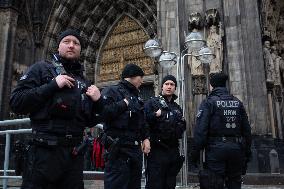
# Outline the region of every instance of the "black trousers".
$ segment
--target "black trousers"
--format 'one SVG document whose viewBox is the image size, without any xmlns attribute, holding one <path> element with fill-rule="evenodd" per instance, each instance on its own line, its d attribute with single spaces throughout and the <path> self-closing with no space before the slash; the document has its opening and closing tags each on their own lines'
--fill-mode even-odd
<svg viewBox="0 0 284 189">
<path fill-rule="evenodd" d="M 23 176 L 23 180 L 22 184 L 21 189 L 78 189 L 84 189 L 83 176 L 83 155 L 79 155 L 75 157 L 71 155 L 71 147 L 56 146 L 50 147 L 37 146 L 33 145 L 29 150 L 27 159 L 25 165 Z"/>
<path fill-rule="evenodd" d="M 214 184 L 214 189 L 223 189 L 225 184 L 228 189 L 241 189 L 241 177 L 244 160 L 244 153 L 242 149 L 241 144 L 232 142 L 216 142 L 208 145 L 206 149 L 206 166 L 208 170 L 212 173 L 216 174 L 216 177 L 211 177 L 217 180 L 213 181 L 208 181 Z M 211 188 L 212 189 L 212 185 Z"/>
<path fill-rule="evenodd" d="M 107 189 L 141 189 L 142 166 L 142 153 L 140 145 L 136 146 L 122 147 L 121 146 L 115 158 L 108 159 L 106 163 L 105 162 L 104 183 L 104 188 Z"/>
<path fill-rule="evenodd" d="M 147 178 L 146 188 L 149 189 L 175 189 L 176 183 L 177 167 L 176 167 L 179 156 L 179 151 L 178 147 L 167 148 L 158 146 L 152 146 L 151 151 L 148 155 L 147 158 L 147 168 L 146 172 Z"/>
</svg>

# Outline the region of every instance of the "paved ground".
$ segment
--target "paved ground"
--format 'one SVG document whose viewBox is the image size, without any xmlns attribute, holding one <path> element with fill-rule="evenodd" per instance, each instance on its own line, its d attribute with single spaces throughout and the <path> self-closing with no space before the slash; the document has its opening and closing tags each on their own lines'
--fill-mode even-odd
<svg viewBox="0 0 284 189">
<path fill-rule="evenodd" d="M 98 180 L 85 180 L 85 189 L 104 189 L 103 182 L 104 181 Z M 274 186 L 266 186 L 268 185 L 256 186 L 246 185 L 241 188 L 243 189 L 284 189 L 284 185 Z M 12 182 L 11 180 L 8 184 L 8 189 L 19 189 L 20 181 L 13 180 L 15 181 Z M 186 188 L 178 187 L 176 188 L 179 189 L 199 189 L 199 187 L 194 184 Z M 0 181 L 1 185 L 0 184 L 0 188 L 3 188 L 2 183 L 2 181 Z"/>
</svg>

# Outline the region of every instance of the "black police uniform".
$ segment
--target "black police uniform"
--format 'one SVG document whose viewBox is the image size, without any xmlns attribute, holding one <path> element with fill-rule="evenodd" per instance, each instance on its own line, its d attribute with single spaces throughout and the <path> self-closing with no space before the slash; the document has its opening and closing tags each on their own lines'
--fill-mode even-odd
<svg viewBox="0 0 284 189">
<path fill-rule="evenodd" d="M 178 139 L 182 138 L 182 135 L 186 128 L 185 120 L 184 120 L 180 106 L 174 101 L 177 97 L 174 94 L 170 102 L 167 100 L 166 96 L 160 96 L 149 99 L 145 105 L 145 111 L 147 123 L 149 124 L 150 132 L 151 151 L 147 157 L 147 182 L 146 189 L 174 189 L 176 185 L 176 177 L 183 163 L 183 158 L 179 152 L 179 144 Z M 159 109 L 163 110 L 160 117 L 156 117 L 155 112 Z"/>
<path fill-rule="evenodd" d="M 197 117 L 197 121 L 194 134 L 194 140 L 193 159 L 197 160 L 199 150 L 205 149 L 205 157 L 206 161 L 205 166 L 206 170 L 200 172 L 200 182 L 201 188 L 220 189 L 224 188 L 224 181 L 226 178 L 226 186 L 230 189 L 241 189 L 241 176 L 244 163 L 246 156 L 248 159 L 250 155 L 251 137 L 251 130 L 245 109 L 241 101 L 235 97 L 229 94 L 225 87 L 215 87 L 208 97 L 201 103 Z"/>
<path fill-rule="evenodd" d="M 44 61 L 38 62 L 31 66 L 25 74 L 21 78 L 16 87 L 12 92 L 10 100 L 11 109 L 16 113 L 24 114 L 28 114 L 31 120 L 32 134 L 33 137 L 32 146 L 29 150 L 28 157 L 24 171 L 22 189 L 64 188 L 83 189 L 83 154 L 71 155 L 72 149 L 76 146 L 80 145 L 82 141 L 83 131 L 85 127 L 94 126 L 96 123 L 96 115 L 102 108 L 102 99 L 94 102 L 85 94 L 88 83 L 82 74 L 82 65 L 78 62 L 64 60 L 57 55 L 66 71 L 68 75 L 75 79 L 74 87 L 70 88 L 66 87 L 60 89 L 57 84 L 54 78 L 58 75 L 58 68 L 48 61 Z"/>
<path fill-rule="evenodd" d="M 141 140 L 144 140 L 147 136 L 147 130 L 145 126 L 144 116 L 143 103 L 138 96 L 139 91 L 130 82 L 123 80 L 116 85 L 105 88 L 102 92 L 102 95 L 104 99 L 104 109 L 102 113 L 105 123 L 104 130 L 107 137 L 105 142 L 107 154 L 106 157 L 104 184 L 105 189 L 141 189 L 142 163 Z M 129 102 L 129 106 L 124 101 L 125 97 Z"/>
</svg>

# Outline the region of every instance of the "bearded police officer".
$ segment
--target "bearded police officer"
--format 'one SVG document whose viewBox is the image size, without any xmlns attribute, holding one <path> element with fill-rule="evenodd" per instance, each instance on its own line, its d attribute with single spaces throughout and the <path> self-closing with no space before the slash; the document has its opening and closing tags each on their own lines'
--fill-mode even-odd
<svg viewBox="0 0 284 189">
<path fill-rule="evenodd" d="M 151 151 L 147 157 L 147 168 L 146 172 L 147 176 L 147 189 L 174 189 L 176 185 L 176 177 L 179 171 L 183 164 L 184 159 L 183 156 L 180 156 L 179 149 L 179 144 L 178 139 L 182 138 L 182 135 L 186 128 L 185 121 L 183 117 L 181 107 L 174 101 L 178 98 L 174 93 L 177 86 L 177 82 L 175 77 L 171 75 L 168 75 L 163 78 L 162 83 L 162 91 L 160 95 L 156 97 L 150 98 L 145 105 L 145 112 L 147 121 L 150 127 L 150 131 Z"/>
<path fill-rule="evenodd" d="M 103 140 L 105 144 L 106 151 L 105 160 L 106 158 L 104 181 L 104 185 L 105 189 L 141 189 L 142 164 L 142 151 L 149 154 L 150 147 L 150 143 L 148 139 L 148 133 L 145 125 L 144 114 L 144 106 L 143 102 L 138 95 L 139 91 L 138 89 L 142 83 L 144 74 L 143 70 L 135 64 L 130 63 L 126 65 L 121 74 L 122 80 L 116 85 L 110 86 L 103 89 L 102 93 L 105 105 L 102 114 L 105 124 L 104 129 L 105 133 Z M 141 141 L 143 141 L 141 150 Z"/>
<path fill-rule="evenodd" d="M 10 102 L 11 109 L 17 113 L 28 114 L 31 120 L 32 134 L 33 138 L 31 147 L 28 152 L 27 160 L 23 175 L 22 189 L 54 189 L 58 188 L 79 189 L 83 189 L 83 154 L 78 151 L 82 141 L 83 131 L 85 127 L 94 126 L 96 123 L 96 115 L 102 108 L 102 100 L 100 97 L 100 92 L 96 86 L 89 84 L 83 75 L 83 67 L 79 61 L 80 53 L 83 42 L 77 30 L 67 29 L 58 36 L 58 53 L 53 55 L 52 63 L 46 60 L 35 63 L 28 70 L 21 78 L 11 95 Z"/>
<path fill-rule="evenodd" d="M 251 154 L 251 129 L 245 109 L 241 101 L 237 98 L 230 94 L 226 88 L 226 83 L 228 76 L 222 73 L 217 73 L 210 76 L 210 84 L 213 88 L 209 96 L 201 104 L 197 116 L 196 125 L 194 135 L 194 147 L 192 151 L 192 158 L 194 162 L 197 162 L 200 150 L 205 149 L 205 159 L 204 170 L 200 171 L 200 189 L 223 189 L 225 184 L 228 189 L 241 189 L 241 175 L 244 170 L 245 165 L 250 158 Z"/>
</svg>

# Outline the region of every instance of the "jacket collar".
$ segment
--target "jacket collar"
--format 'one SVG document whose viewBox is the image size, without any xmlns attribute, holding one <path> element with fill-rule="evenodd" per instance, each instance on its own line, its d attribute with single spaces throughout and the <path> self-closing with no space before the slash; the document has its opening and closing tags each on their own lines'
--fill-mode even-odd
<svg viewBox="0 0 284 189">
<path fill-rule="evenodd" d="M 134 94 L 134 95 L 138 96 L 139 92 L 139 91 L 134 85 L 127 81 L 127 80 L 124 79 L 120 81 L 119 84 L 120 84 L 130 91 L 130 93 Z"/>
<path fill-rule="evenodd" d="M 229 93 L 226 87 L 217 87 L 213 89 L 209 95 L 210 96 L 215 96 L 224 95 L 228 95 Z"/>
<path fill-rule="evenodd" d="M 170 102 L 173 102 L 178 98 L 177 95 L 173 94 Z M 162 93 L 160 93 L 160 97 L 161 96 L 168 102 L 169 102 L 168 99 L 166 95 L 162 95 Z"/>
</svg>

